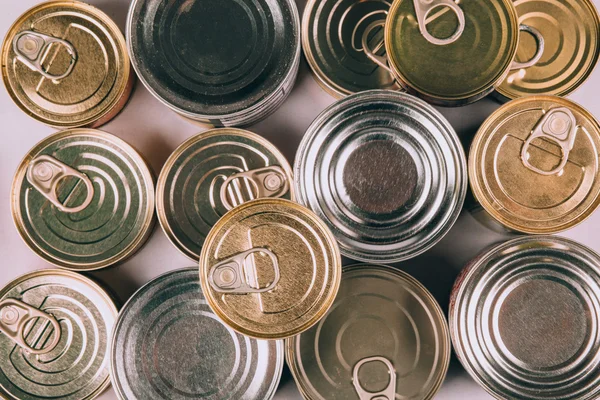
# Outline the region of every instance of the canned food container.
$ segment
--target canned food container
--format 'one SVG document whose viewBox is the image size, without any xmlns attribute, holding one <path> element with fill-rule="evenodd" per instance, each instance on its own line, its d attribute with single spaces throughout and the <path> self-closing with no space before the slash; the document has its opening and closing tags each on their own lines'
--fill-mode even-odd
<svg viewBox="0 0 600 400">
<path fill-rule="evenodd" d="M 180 145 L 167 160 L 158 180 L 156 202 L 159 221 L 169 240 L 184 254 L 197 262 L 204 241 L 210 230 L 220 217 L 236 206 L 253 199 L 268 197 L 278 197 L 294 200 L 294 193 L 291 168 L 285 158 L 270 142 L 251 132 L 234 128 L 220 128 L 204 132 L 190 138 Z"/>
<path fill-rule="evenodd" d="M 333 306 L 323 319 L 313 328 L 286 341 L 286 354 L 288 364 L 303 396 L 307 400 L 333 399 L 384 400 L 404 399 L 427 400 L 433 398 L 442 384 L 449 366 L 451 346 L 447 323 L 441 308 L 431 294 L 416 280 L 407 274 L 391 267 L 375 265 L 356 265 L 343 268 L 341 287 Z"/>
<path fill-rule="evenodd" d="M 497 91 L 501 99 L 512 99 L 529 95 L 552 95 L 565 96 L 571 93 L 587 80 L 597 63 L 600 51 L 600 19 L 592 0 L 557 0 L 553 1 L 535 0 L 521 0 L 514 2 L 521 23 L 530 28 L 521 33 L 515 62 L 508 76 Z M 541 42 L 544 50 L 537 60 L 534 55 Z"/>
<path fill-rule="evenodd" d="M 531 96 L 509 102 L 495 112 L 483 123 L 472 143 L 469 158 L 469 173 L 471 188 L 478 205 L 476 215 L 512 231 L 533 234 L 555 233 L 573 227 L 591 215 L 600 202 L 599 156 L 600 140 L 600 125 L 591 114 L 574 102 L 554 96 Z"/>
<path fill-rule="evenodd" d="M 25 242 L 34 252 L 45 260 L 59 267 L 81 271 L 99 269 L 122 261 L 136 252 L 144 243 L 150 234 L 154 223 L 154 186 L 152 174 L 141 156 L 129 145 L 113 135 L 92 129 L 77 128 L 53 134 L 36 145 L 24 158 L 18 168 L 13 181 L 11 193 L 11 209 L 14 221 L 19 233 Z"/>
<path fill-rule="evenodd" d="M 340 97 L 357 92 L 372 89 L 398 89 L 399 87 L 390 71 L 376 63 L 367 56 L 363 47 L 367 46 L 378 55 L 385 55 L 382 24 L 386 19 L 390 5 L 387 1 L 373 0 L 310 0 L 306 5 L 302 22 L 302 41 L 304 53 L 318 83 L 333 96 Z"/>
<path fill-rule="evenodd" d="M 0 290 L 0 351 L 2 362 L 0 366 L 0 396 L 9 399 L 46 399 L 87 400 L 94 399 L 109 386 L 109 336 L 117 317 L 117 309 L 111 297 L 99 286 L 88 278 L 73 272 L 48 269 L 29 273 L 14 280 Z"/>
<path fill-rule="evenodd" d="M 294 0 L 255 1 L 251 0 L 190 0 L 183 3 L 164 0 L 134 0 L 131 5 L 127 25 L 127 42 L 133 65 L 141 81 L 156 98 L 184 117 L 212 126 L 239 126 L 252 124 L 271 114 L 282 104 L 289 94 L 295 81 L 300 61 L 300 33 L 298 12 Z"/>
<path fill-rule="evenodd" d="M 496 246 L 480 255 L 468 265 L 459 277 L 452 292 L 450 311 L 450 330 L 455 350 L 464 367 L 479 384 L 497 399 L 576 400 L 591 400 L 600 397 L 600 336 L 598 332 L 600 305 L 600 257 L 588 248 L 570 240 L 552 236 L 530 236 L 518 238 Z"/>
<path fill-rule="evenodd" d="M 200 287 L 197 268 L 187 268 L 169 272 L 153 280 L 137 291 L 126 304 L 119 315 L 113 335 L 111 354 L 111 366 L 113 386 L 119 399 L 169 400 L 185 399 L 272 399 L 280 379 L 284 362 L 284 350 L 282 341 L 255 340 L 239 334 L 224 325 L 208 306 Z"/>
<path fill-rule="evenodd" d="M 242 204 L 223 216 L 215 225 L 207 237 L 200 256 L 200 281 L 208 304 L 215 314 L 229 326 L 242 334 L 261 339 L 282 339 L 302 332 L 314 325 L 329 309 L 337 293 L 341 277 L 341 257 L 334 237 L 322 221 L 309 210 L 291 201 L 282 199 L 259 199 Z"/>
<path fill-rule="evenodd" d="M 118 114 L 125 105 L 132 91 L 134 80 L 123 34 L 112 20 L 100 10 L 79 1 L 46 1 L 34 7 L 22 15 L 12 26 L 5 37 L 2 49 L 2 75 L 5 86 L 12 99 L 26 114 L 43 123 L 58 128 L 97 127 L 106 123 Z"/>
<path fill-rule="evenodd" d="M 318 116 L 308 129 L 298 149 L 294 170 L 297 197 L 299 202 L 314 211 L 330 228 L 338 241 L 342 254 L 353 259 L 369 262 L 396 262 L 413 257 L 429 249 L 447 233 L 458 217 L 464 201 L 467 187 L 467 177 L 465 156 L 455 131 L 441 114 L 423 101 L 409 95 L 392 91 L 375 90 L 350 96 L 335 103 Z"/>
</svg>

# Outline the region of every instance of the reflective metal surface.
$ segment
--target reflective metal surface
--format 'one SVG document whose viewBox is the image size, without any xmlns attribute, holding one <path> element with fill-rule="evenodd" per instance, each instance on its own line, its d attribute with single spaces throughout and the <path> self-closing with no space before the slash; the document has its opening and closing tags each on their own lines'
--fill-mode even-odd
<svg viewBox="0 0 600 400">
<path fill-rule="evenodd" d="M 445 318 L 440 307 L 430 293 L 415 279 L 403 272 L 389 266 L 356 265 L 344 268 L 339 293 L 331 309 L 319 323 L 308 331 L 286 341 L 286 354 L 289 366 L 304 398 L 310 400 L 357 400 L 432 399 L 444 380 L 450 360 L 450 338 Z"/>
<path fill-rule="evenodd" d="M 209 308 L 200 288 L 197 268 L 187 268 L 170 272 L 156 278 L 137 291 L 121 311 L 113 336 L 112 351 L 112 377 L 114 387 L 120 399 L 168 400 L 199 399 L 212 399 L 267 400 L 272 398 L 279 382 L 284 362 L 283 342 L 256 340 L 240 335 L 224 325 Z"/>
</svg>

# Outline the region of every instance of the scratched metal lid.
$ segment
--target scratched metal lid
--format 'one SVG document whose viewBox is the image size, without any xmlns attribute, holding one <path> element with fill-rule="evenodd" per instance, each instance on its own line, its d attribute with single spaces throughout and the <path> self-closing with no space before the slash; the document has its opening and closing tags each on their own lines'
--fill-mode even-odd
<svg viewBox="0 0 600 400">
<path fill-rule="evenodd" d="M 113 334 L 111 354 L 111 366 L 113 386 L 120 399 L 169 400 L 200 399 L 222 400 L 229 399 L 251 400 L 272 398 L 279 382 L 284 362 L 283 342 L 251 339 L 235 332 L 223 324 L 208 306 L 200 287 L 197 268 L 186 268 L 167 273 L 153 280 L 137 291 L 122 309 Z"/>
<path fill-rule="evenodd" d="M 117 309 L 112 299 L 102 288 L 86 277 L 69 271 L 47 269 L 29 273 L 14 280 L 0 290 L 0 389 L 0 397 L 25 400 L 55 399 L 72 400 L 90 400 L 96 397 L 109 386 L 109 343 L 108 338 L 117 317 Z"/>
<path fill-rule="evenodd" d="M 588 248 L 573 241 L 553 236 L 530 236 L 518 238 L 496 246 L 480 255 L 470 263 L 458 279 L 453 290 L 450 312 L 450 329 L 455 351 L 464 367 L 479 384 L 497 399 L 574 400 L 591 400 L 600 397 L 600 337 L 599 333 L 600 291 L 600 257 Z"/>
<path fill-rule="evenodd" d="M 233 209 L 217 222 L 207 237 L 200 256 L 200 279 L 207 302 L 215 314 L 236 331 L 249 336 L 264 339 L 279 339 L 293 336 L 313 326 L 329 309 L 338 290 L 341 276 L 341 257 L 334 237 L 322 221 L 309 210 L 291 201 L 282 199 L 259 199 L 244 204 Z"/>
<path fill-rule="evenodd" d="M 466 194 L 467 178 L 465 157 L 459 140 L 449 122 L 431 106 L 412 96 L 396 92 L 379 90 L 363 92 L 338 101 L 319 115 L 308 129 L 298 149 L 294 170 L 297 200 L 307 206 L 323 219 L 338 240 L 342 254 L 350 258 L 370 262 L 394 262 L 413 257 L 429 249 L 447 233 L 458 217 Z"/>
<path fill-rule="evenodd" d="M 222 128 L 207 131 L 192 137 L 179 146 L 167 160 L 158 180 L 156 201 L 159 220 L 163 229 L 172 243 L 187 256 L 198 262 L 202 245 L 211 228 L 221 216 L 234 207 L 252 199 L 266 197 L 279 197 L 294 200 L 291 168 L 283 155 L 269 142 L 260 136 L 245 130 L 230 128 Z"/>
<path fill-rule="evenodd" d="M 325 90 L 338 97 L 369 89 L 397 89 L 398 85 L 390 72 L 370 59 L 364 51 L 363 46 L 370 46 L 378 55 L 385 51 L 383 39 L 383 28 L 378 25 L 378 30 L 372 29 L 373 24 L 385 22 L 391 2 L 384 0 L 310 0 L 306 5 L 303 17 L 302 32 L 303 49 L 309 64 L 318 82 Z"/>
<path fill-rule="evenodd" d="M 30 116 L 48 125 L 61 128 L 68 128 L 84 126 L 97 127 L 109 121 L 126 105 L 134 83 L 124 37 L 114 22 L 100 10 L 79 1 L 46 1 L 25 12 L 12 26 L 5 37 L 2 49 L 2 74 L 4 83 L 13 101 Z"/>
<path fill-rule="evenodd" d="M 11 195 L 11 209 L 14 221 L 21 237 L 34 252 L 47 261 L 60 267 L 81 271 L 103 268 L 124 260 L 140 248 L 151 233 L 154 221 L 154 191 L 153 176 L 141 156 L 129 145 L 115 136 L 97 130 L 78 128 L 55 133 L 37 144 L 25 157 L 18 168 L 13 181 Z"/>
<path fill-rule="evenodd" d="M 483 124 L 472 142 L 469 158 L 469 171 L 471 187 L 475 198 L 492 218 L 511 230 L 532 234 L 555 233 L 572 227 L 584 220 L 597 208 L 600 201 L 599 156 L 600 140 L 600 125 L 590 113 L 574 102 L 554 96 L 531 96 L 509 102 L 492 114 Z"/>
<path fill-rule="evenodd" d="M 357 265 L 344 268 L 340 290 L 331 309 L 315 327 L 286 341 L 286 355 L 289 366 L 301 392 L 306 400 L 353 400 L 385 400 L 406 399 L 425 400 L 433 398 L 441 386 L 449 366 L 451 346 L 447 323 L 440 307 L 431 294 L 416 280 L 407 274 L 391 267 L 374 265 Z"/>
</svg>

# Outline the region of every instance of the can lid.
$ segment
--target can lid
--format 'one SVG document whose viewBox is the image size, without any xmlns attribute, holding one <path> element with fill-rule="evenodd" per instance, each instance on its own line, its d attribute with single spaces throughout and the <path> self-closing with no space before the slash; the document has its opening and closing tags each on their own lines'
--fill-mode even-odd
<svg viewBox="0 0 600 400">
<path fill-rule="evenodd" d="M 464 367 L 486 390 L 499 399 L 569 399 L 590 400 L 600 396 L 600 339 L 598 335 L 600 303 L 600 257 L 588 248 L 570 240 L 552 236 L 528 236 L 508 241 L 480 255 L 467 269 L 454 287 L 450 313 L 450 329 L 455 350 Z"/>
<path fill-rule="evenodd" d="M 267 197 L 279 197 L 294 200 L 291 168 L 283 155 L 269 142 L 260 136 L 248 131 L 232 128 L 222 128 L 207 131 L 192 137 L 180 145 L 167 160 L 158 179 L 156 201 L 158 218 L 163 229 L 172 243 L 187 256 L 198 262 L 202 245 L 211 228 L 221 216 L 234 207 L 252 199 Z"/>
<path fill-rule="evenodd" d="M 313 326 L 329 309 L 338 290 L 341 276 L 341 258 L 333 235 L 318 217 L 300 205 L 284 199 L 259 199 L 244 204 L 235 208 L 218 221 L 207 237 L 200 256 L 200 281 L 208 303 L 213 311 L 228 325 L 242 334 L 263 339 L 279 339 L 297 334 Z"/>
<path fill-rule="evenodd" d="M 130 87 L 130 64 L 123 35 L 113 21 L 100 10 L 79 1 L 48 1 L 35 6 L 20 17 L 12 26 L 5 37 L 2 49 L 2 72 L 4 84 L 15 103 L 30 116 L 48 125 L 65 128 L 92 125 L 117 107 Z"/>
<path fill-rule="evenodd" d="M 25 157 L 18 168 L 12 185 L 11 206 L 14 221 L 21 236 L 29 247 L 42 258 L 57 266 L 75 270 L 89 270 L 103 268 L 123 260 L 140 248 L 152 230 L 154 218 L 154 188 L 152 175 L 141 156 L 129 145 L 115 136 L 97 130 L 78 128 L 55 133 L 37 144 Z"/>
<path fill-rule="evenodd" d="M 600 125 L 589 112 L 571 101 L 553 96 L 531 96 L 509 102 L 492 114 L 483 124 L 472 142 L 469 158 L 469 172 L 471 185 L 475 198 L 494 219 L 511 229 L 519 232 L 537 234 L 558 232 L 572 227 L 587 218 L 597 207 L 600 202 L 600 180 L 598 176 L 598 149 L 600 145 Z"/>
<path fill-rule="evenodd" d="M 122 309 L 113 334 L 111 365 L 113 384 L 119 398 L 155 400 L 164 399 L 213 399 L 217 398 L 248 399 L 272 399 L 281 376 L 284 360 L 283 342 L 255 340 L 238 334 L 223 324 L 207 305 L 200 287 L 197 268 L 187 268 L 169 272 L 153 280 L 137 291 Z"/>
<path fill-rule="evenodd" d="M 286 353 L 288 364 L 301 392 L 306 399 L 358 399 L 362 400 L 407 398 L 427 400 L 433 398 L 441 386 L 449 366 L 451 346 L 447 323 L 440 307 L 431 294 L 416 280 L 407 274 L 392 267 L 372 265 L 357 265 L 343 268 L 340 290 L 331 309 L 315 327 L 286 341 Z"/>
<path fill-rule="evenodd" d="M 323 219 L 338 240 L 342 254 L 350 258 L 370 262 L 395 262 L 413 257 L 429 249 L 447 233 L 459 216 L 466 193 L 467 183 L 466 160 L 461 144 L 449 122 L 437 111 L 423 101 L 412 96 L 392 91 L 374 90 L 349 96 L 332 105 L 318 116 L 308 129 L 298 150 L 294 169 L 297 196 L 300 203 L 307 206 Z"/>
<path fill-rule="evenodd" d="M 515 60 L 522 63 L 531 59 L 535 53 L 540 36 L 544 42 L 544 51 L 539 61 L 532 66 L 524 67 L 514 66 L 506 79 L 498 89 L 498 93 L 510 99 L 530 95 L 551 95 L 566 96 L 583 84 L 596 66 L 600 53 L 600 19 L 592 0 L 558 0 L 550 2 L 543 0 L 521 0 L 514 3 L 521 23 L 535 30 L 522 32 Z"/>
<path fill-rule="evenodd" d="M 110 384 L 109 371 L 109 343 L 108 338 L 117 316 L 117 309 L 112 299 L 103 289 L 86 277 L 69 271 L 48 269 L 32 272 L 15 279 L 0 290 L 0 356 L 3 361 L 0 365 L 0 397 L 20 399 L 44 399 L 89 400 L 95 398 Z"/>
</svg>

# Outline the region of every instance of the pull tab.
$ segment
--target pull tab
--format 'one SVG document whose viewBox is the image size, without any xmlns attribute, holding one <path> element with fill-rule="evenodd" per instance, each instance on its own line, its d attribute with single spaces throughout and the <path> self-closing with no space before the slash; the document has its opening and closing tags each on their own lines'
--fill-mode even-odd
<svg viewBox="0 0 600 400">
<path fill-rule="evenodd" d="M 90 179 L 84 174 L 70 167 L 50 156 L 43 155 L 37 157 L 30 162 L 27 172 L 27 179 L 37 190 L 62 212 L 69 213 L 75 213 L 83 210 L 91 203 L 94 193 L 93 185 Z M 58 183 L 64 178 L 71 176 L 78 178 L 85 183 L 87 191 L 87 196 L 84 202 L 80 205 L 76 207 L 68 207 L 61 203 L 58 198 L 57 191 Z"/>
<path fill-rule="evenodd" d="M 214 290 L 221 293 L 236 294 L 263 293 L 273 290 L 276 286 L 280 278 L 280 273 L 278 265 L 278 260 L 274 253 L 265 248 L 259 247 L 241 253 L 220 262 L 211 268 L 209 272 L 208 279 L 211 286 Z M 256 269 L 253 259 L 248 259 L 255 253 L 266 254 L 271 259 L 275 276 L 272 282 L 267 287 L 260 287 L 258 280 Z"/>
<path fill-rule="evenodd" d="M 255 198 L 276 197 L 280 197 L 289 191 L 289 183 L 286 177 L 285 172 L 280 166 L 270 166 L 253 170 L 237 173 L 227 178 L 221 187 L 220 194 L 221 201 L 226 208 L 230 210 L 245 201 L 252 200 Z M 244 200 L 238 186 L 231 185 L 235 181 L 241 179 L 248 180 L 256 191 L 256 196 L 250 189 L 250 199 Z M 232 194 L 239 197 L 239 204 L 232 205 L 228 198 L 228 190 L 231 186 Z"/>
<path fill-rule="evenodd" d="M 60 339 L 60 334 L 61 330 L 58 321 L 51 315 L 20 301 L 12 298 L 0 301 L 0 331 L 26 351 L 31 354 L 39 355 L 47 353 L 53 350 L 57 345 Z M 25 333 L 25 328 L 29 322 L 38 318 L 48 321 L 52 326 L 55 333 L 53 336 L 52 342 L 39 349 L 35 349 L 26 342 Z"/>
<path fill-rule="evenodd" d="M 523 63 L 517 61 L 513 61 L 510 69 L 512 70 L 528 68 L 536 64 L 541 58 L 543 54 L 545 46 L 545 42 L 543 37 L 540 32 L 536 29 L 528 25 L 520 24 L 519 30 L 530 33 L 536 40 L 537 48 L 536 52 L 533 57 L 529 60 Z"/>
<path fill-rule="evenodd" d="M 543 175 L 551 175 L 558 174 L 564 167 L 568 160 L 569 154 L 574 145 L 577 131 L 577 127 L 576 120 L 572 112 L 566 107 L 555 108 L 547 112 L 539 121 L 523 145 L 521 153 L 521 158 L 524 165 L 531 170 Z M 561 149 L 561 161 L 559 165 L 550 171 L 544 171 L 530 164 L 528 150 L 531 143 L 535 138 L 544 138 L 557 144 Z"/>
<path fill-rule="evenodd" d="M 13 49 L 17 56 L 17 58 L 32 70 L 38 72 L 43 76 L 54 81 L 58 81 L 70 75 L 73 69 L 77 59 L 77 54 L 75 49 L 72 44 L 65 40 L 57 38 L 37 32 L 28 30 L 20 32 L 16 35 L 13 41 Z M 71 57 L 69 66 L 65 72 L 59 75 L 55 75 L 50 73 L 45 70 L 42 64 L 43 59 L 50 47 L 54 43 L 64 46 Z"/>
<path fill-rule="evenodd" d="M 392 364 L 389 360 L 383 357 L 375 356 L 377 357 L 371 357 L 360 360 L 355 366 L 353 370 L 353 384 L 360 400 L 394 400 L 396 392 L 396 373 Z M 381 362 L 387 366 L 390 379 L 387 387 L 379 392 L 369 392 L 363 388 L 359 380 L 359 370 L 367 363 Z"/>
<path fill-rule="evenodd" d="M 437 45 L 445 45 L 455 42 L 462 34 L 465 27 L 465 18 L 464 13 L 457 3 L 451 0 L 413 0 L 415 10 L 421 34 L 431 43 Z M 430 34 L 427 28 L 427 24 L 433 19 L 445 11 L 438 13 L 432 18 L 428 18 L 434 9 L 448 7 L 456 16 L 458 20 L 458 26 L 455 32 L 451 36 L 442 39 L 437 38 Z"/>
<path fill-rule="evenodd" d="M 370 37 L 372 32 L 376 29 L 384 29 L 385 25 L 385 20 L 377 20 L 379 21 L 374 21 L 367 26 L 364 31 L 361 39 L 362 47 L 367 57 L 377 64 L 379 66 L 389 72 L 393 77 L 393 73 L 388 65 L 387 56 L 378 55 L 377 52 L 386 44 L 383 40 L 376 43 L 374 47 L 370 47 Z"/>
</svg>

